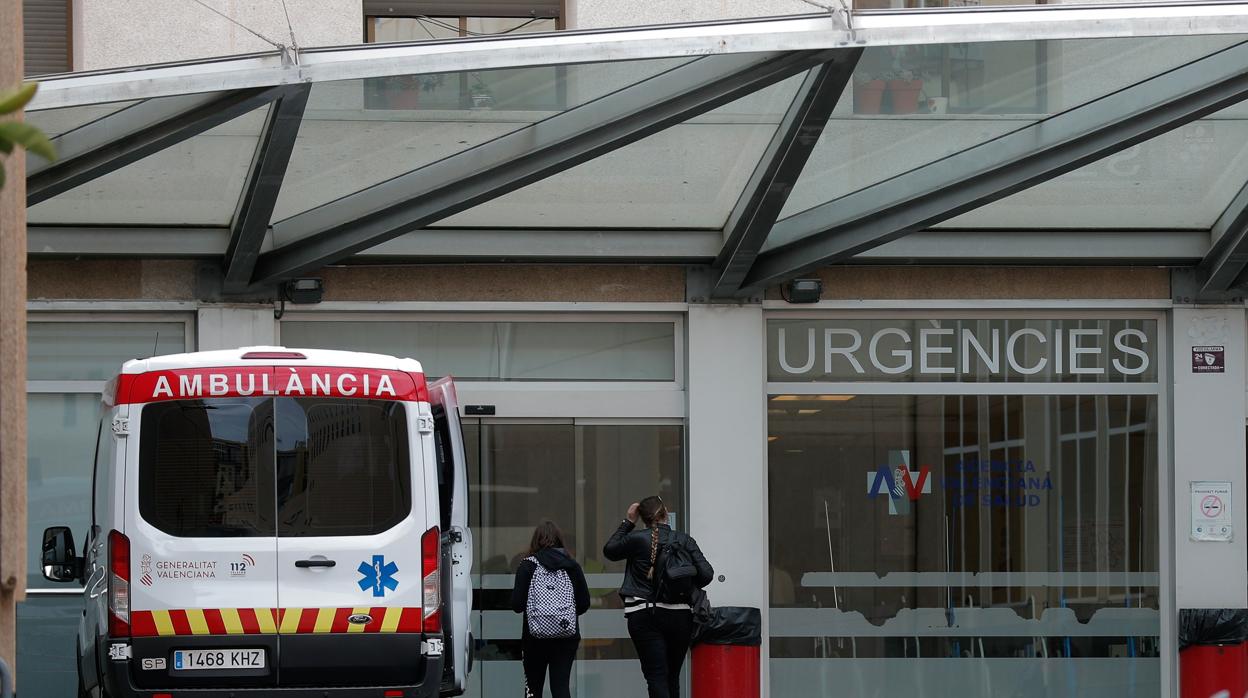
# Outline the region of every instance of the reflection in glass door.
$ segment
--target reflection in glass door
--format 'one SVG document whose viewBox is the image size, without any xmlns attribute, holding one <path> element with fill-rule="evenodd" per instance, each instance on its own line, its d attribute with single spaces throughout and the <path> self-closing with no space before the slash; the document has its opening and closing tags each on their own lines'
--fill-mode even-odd
<svg viewBox="0 0 1248 698">
<path fill-rule="evenodd" d="M 1160 633 L 1158 398 L 1151 395 L 781 395 L 768 399 L 771 557 L 771 683 L 773 695 L 836 695 L 882 698 L 941 695 L 1046 698 L 1075 695 L 1160 696 Z"/>
<path fill-rule="evenodd" d="M 683 427 L 677 423 L 589 423 L 573 420 L 499 420 L 465 420 L 464 434 L 470 472 L 471 520 L 476 545 L 474 635 L 477 639 L 477 661 L 470 680 L 469 696 L 513 695 L 522 684 L 520 636 L 522 618 L 508 607 L 514 571 L 525 554 L 534 525 L 548 517 L 562 528 L 567 546 L 586 572 L 592 599 L 591 610 L 581 618 L 582 644 L 573 676 L 574 695 L 608 698 L 634 697 L 644 686 L 616 592 L 622 577 L 622 564 L 602 560 L 601 548 L 631 501 L 656 492 L 668 502 L 686 502 L 683 449 Z M 683 511 L 674 506 L 677 526 L 685 520 Z"/>
</svg>

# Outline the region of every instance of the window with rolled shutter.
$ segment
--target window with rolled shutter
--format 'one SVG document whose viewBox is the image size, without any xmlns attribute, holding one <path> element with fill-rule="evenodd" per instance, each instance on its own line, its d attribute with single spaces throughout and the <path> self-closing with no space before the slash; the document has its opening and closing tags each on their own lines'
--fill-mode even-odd
<svg viewBox="0 0 1248 698">
<path fill-rule="evenodd" d="M 563 0 L 364 0 L 363 4 L 365 16 L 379 17 L 394 16 L 453 16 L 557 18 L 561 15 Z"/>
<path fill-rule="evenodd" d="M 71 0 L 23 0 L 24 62 L 24 75 L 31 76 L 67 72 L 72 69 L 71 16 Z"/>
</svg>

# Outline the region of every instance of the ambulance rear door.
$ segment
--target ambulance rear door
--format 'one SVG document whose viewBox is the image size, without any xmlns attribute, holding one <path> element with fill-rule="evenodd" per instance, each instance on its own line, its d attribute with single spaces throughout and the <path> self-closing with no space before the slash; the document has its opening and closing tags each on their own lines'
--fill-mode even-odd
<svg viewBox="0 0 1248 698">
<path fill-rule="evenodd" d="M 435 445 L 439 488 L 440 521 L 443 532 L 443 586 L 448 595 L 443 604 L 446 651 L 443 687 L 443 695 L 459 695 L 467 689 L 467 680 L 472 662 L 472 639 L 469 631 L 473 592 L 471 577 L 473 543 L 469 521 L 468 473 L 455 384 L 448 376 L 429 385 L 430 402 L 433 408 Z"/>
<path fill-rule="evenodd" d="M 416 390 L 400 372 L 336 369 L 323 382 L 338 387 L 333 396 L 279 397 L 275 399 L 278 545 L 278 598 L 280 608 L 280 687 L 409 686 L 426 682 L 422 648 L 426 614 L 425 567 L 436 573 L 439 536 L 425 489 L 421 426 L 428 423 L 428 404 L 393 397 L 412 397 Z M 376 390 L 382 372 L 395 388 L 379 397 Z M 302 385 L 311 387 L 319 369 L 309 369 Z M 368 373 L 373 397 L 366 397 L 364 374 Z"/>
<path fill-rule="evenodd" d="M 131 675 L 136 686 L 148 689 L 275 687 L 278 650 L 275 617 L 277 590 L 274 492 L 273 401 L 265 396 L 173 399 L 158 389 L 153 396 L 151 375 L 136 379 L 126 439 L 124 531 L 113 531 L 102 521 L 114 587 L 126 586 L 129 595 L 128 618 L 132 639 Z M 180 377 L 203 373 L 194 369 L 160 374 L 176 387 Z"/>
</svg>

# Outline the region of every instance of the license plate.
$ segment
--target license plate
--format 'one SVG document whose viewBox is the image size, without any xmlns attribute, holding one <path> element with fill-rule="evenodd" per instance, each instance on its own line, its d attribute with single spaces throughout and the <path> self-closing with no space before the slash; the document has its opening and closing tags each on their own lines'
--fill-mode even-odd
<svg viewBox="0 0 1248 698">
<path fill-rule="evenodd" d="M 261 669 L 265 667 L 265 653 L 263 649 L 226 649 L 222 650 L 179 650 L 174 652 L 174 670 L 218 670 Z"/>
</svg>

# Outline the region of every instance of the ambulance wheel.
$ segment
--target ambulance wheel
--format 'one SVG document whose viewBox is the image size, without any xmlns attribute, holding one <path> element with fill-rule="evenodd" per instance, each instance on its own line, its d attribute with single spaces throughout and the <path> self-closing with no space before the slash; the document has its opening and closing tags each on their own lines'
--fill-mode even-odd
<svg viewBox="0 0 1248 698">
<path fill-rule="evenodd" d="M 81 698 L 93 698 L 84 688 L 81 675 L 79 675 L 77 679 L 78 697 Z M 108 698 L 108 695 L 103 686 L 100 686 L 96 698 Z"/>
</svg>

